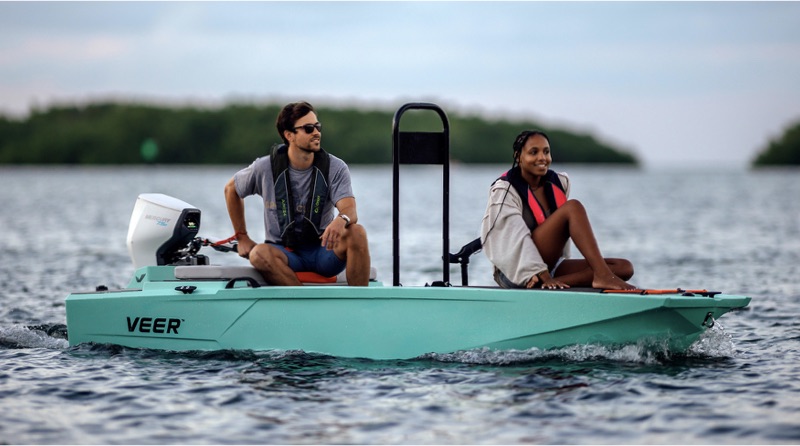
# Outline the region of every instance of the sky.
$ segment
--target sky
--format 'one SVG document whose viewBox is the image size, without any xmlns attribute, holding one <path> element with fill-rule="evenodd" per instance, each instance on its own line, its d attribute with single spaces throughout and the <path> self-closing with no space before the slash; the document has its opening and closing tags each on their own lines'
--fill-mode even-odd
<svg viewBox="0 0 800 446">
<path fill-rule="evenodd" d="M 648 166 L 747 166 L 754 156 L 788 127 L 800 121 L 800 2 L 330 2 L 0 2 L 0 113 L 18 118 L 53 104 L 76 104 L 109 99 L 216 106 L 232 102 L 287 102 L 306 99 L 317 105 L 359 105 L 394 109 L 404 102 L 433 101 L 450 113 L 477 113 L 489 117 L 536 120 L 544 125 L 591 133 L 601 140 L 634 154 Z M 498 141 L 497 150 L 507 150 L 512 141 Z"/>
</svg>

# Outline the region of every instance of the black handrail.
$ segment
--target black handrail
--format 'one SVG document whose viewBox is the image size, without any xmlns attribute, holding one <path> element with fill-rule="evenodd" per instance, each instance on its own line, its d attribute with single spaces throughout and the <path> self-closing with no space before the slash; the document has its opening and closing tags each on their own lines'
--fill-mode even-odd
<svg viewBox="0 0 800 446">
<path fill-rule="evenodd" d="M 407 103 L 399 108 L 395 114 L 392 122 L 393 144 L 393 286 L 400 286 L 399 273 L 400 269 L 399 252 L 399 164 L 441 164 L 443 168 L 443 256 L 443 283 L 449 286 L 449 122 L 445 113 L 439 106 L 431 103 Z M 443 132 L 400 132 L 400 120 L 403 114 L 410 110 L 432 110 L 438 114 L 443 124 Z"/>
<path fill-rule="evenodd" d="M 451 253 L 449 255 L 449 263 L 457 263 L 461 265 L 462 285 L 464 287 L 468 286 L 468 271 L 469 259 L 471 255 L 482 250 L 481 238 L 477 238 L 465 245 L 455 254 Z"/>
</svg>

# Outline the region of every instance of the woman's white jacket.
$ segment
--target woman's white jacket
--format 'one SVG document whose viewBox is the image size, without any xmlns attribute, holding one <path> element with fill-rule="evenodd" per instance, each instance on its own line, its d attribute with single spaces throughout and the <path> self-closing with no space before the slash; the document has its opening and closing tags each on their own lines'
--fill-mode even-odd
<svg viewBox="0 0 800 446">
<path fill-rule="evenodd" d="M 497 268 L 510 280 L 523 287 L 535 275 L 548 269 L 533 241 L 530 230 L 525 223 L 522 216 L 522 201 L 515 189 L 508 181 L 497 179 L 490 189 L 490 194 L 486 210 L 481 225 L 481 239 L 483 243 L 482 249 L 493 265 Z M 568 197 L 570 192 L 570 182 L 566 173 L 557 173 Z M 562 256 L 568 259 L 571 243 L 567 242 Z"/>
</svg>

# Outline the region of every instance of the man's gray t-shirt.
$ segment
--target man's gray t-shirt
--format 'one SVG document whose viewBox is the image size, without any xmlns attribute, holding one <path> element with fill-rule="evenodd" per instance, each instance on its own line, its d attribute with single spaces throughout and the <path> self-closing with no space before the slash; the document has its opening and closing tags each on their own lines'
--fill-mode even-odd
<svg viewBox="0 0 800 446">
<path fill-rule="evenodd" d="M 280 243 L 281 239 L 274 188 L 274 180 L 271 168 L 271 155 L 258 158 L 249 166 L 241 170 L 234 175 L 234 182 L 237 194 L 241 199 L 251 195 L 258 195 L 262 197 L 264 204 L 264 219 L 267 242 Z M 348 167 L 344 161 L 334 156 L 329 153 L 330 163 L 328 178 L 328 200 L 323 209 L 322 228 L 326 227 L 333 220 L 335 203 L 344 198 L 353 197 L 350 175 Z M 292 191 L 296 205 L 303 205 L 307 202 L 311 187 L 313 168 L 297 170 L 289 166 L 289 174 Z"/>
</svg>

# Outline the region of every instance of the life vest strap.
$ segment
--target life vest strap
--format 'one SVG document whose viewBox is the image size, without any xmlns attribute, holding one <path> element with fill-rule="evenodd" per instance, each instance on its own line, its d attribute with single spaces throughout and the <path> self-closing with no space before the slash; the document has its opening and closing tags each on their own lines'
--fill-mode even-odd
<svg viewBox="0 0 800 446">
<path fill-rule="evenodd" d="M 507 171 L 498 178 L 509 182 L 515 189 L 520 197 L 523 201 L 523 210 L 522 215 L 526 224 L 531 231 L 537 226 L 541 224 L 545 221 L 546 217 L 544 210 L 534 195 L 526 181 L 522 178 L 521 169 L 517 166 Z M 560 180 L 557 173 L 549 169 L 547 173 L 543 178 L 546 198 L 549 206 L 553 212 L 558 208 L 564 205 L 567 200 L 563 185 Z"/>
</svg>

